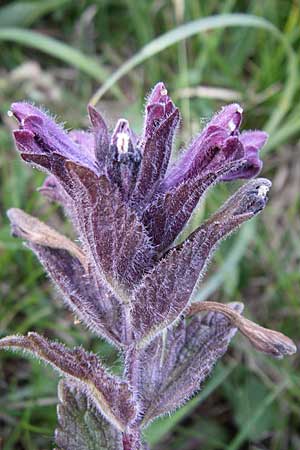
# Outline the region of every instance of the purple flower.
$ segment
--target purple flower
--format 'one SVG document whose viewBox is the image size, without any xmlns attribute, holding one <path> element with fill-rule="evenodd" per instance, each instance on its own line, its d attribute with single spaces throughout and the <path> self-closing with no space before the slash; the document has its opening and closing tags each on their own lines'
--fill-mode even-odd
<svg viewBox="0 0 300 450">
<path fill-rule="evenodd" d="M 259 158 L 258 152 L 263 146 L 268 138 L 267 134 L 261 131 L 249 131 L 240 133 L 239 128 L 241 124 L 243 111 L 240 105 L 236 104 L 232 104 L 225 107 L 218 113 L 213 118 L 207 125 L 200 135 L 196 137 L 180 159 L 170 170 L 166 177 L 163 186 L 165 190 L 173 187 L 185 180 L 208 172 L 212 170 L 216 171 L 220 169 L 230 162 L 236 161 L 236 166 L 231 167 L 226 174 L 222 176 L 222 179 L 227 181 L 239 178 L 250 178 L 256 176 L 260 171 L 262 167 L 262 162 Z"/>
<path fill-rule="evenodd" d="M 210 187 L 219 182 L 255 177 L 263 166 L 258 154 L 267 139 L 266 133 L 259 131 L 239 132 L 242 119 L 242 108 L 236 104 L 228 105 L 216 114 L 173 166 L 169 167 L 173 141 L 180 122 L 179 111 L 171 100 L 163 83 L 157 83 L 146 103 L 144 127 L 141 136 L 136 136 L 126 119 L 120 119 L 111 134 L 98 110 L 91 106 L 87 107 L 91 125 L 89 131 L 74 130 L 67 133 L 44 112 L 28 103 L 14 103 L 10 109 L 20 125 L 14 133 L 16 146 L 24 160 L 49 174 L 40 190 L 42 194 L 62 205 L 73 224 L 80 244 L 75 243 L 33 217 L 18 209 L 7 211 L 14 235 L 27 240 L 27 245 L 36 255 L 60 291 L 68 308 L 96 335 L 107 340 L 124 354 L 124 375 L 117 377 L 109 373 L 98 357 L 79 348 L 69 349 L 60 344 L 48 341 L 35 333 L 4 338 L 0 342 L 0 347 L 23 349 L 49 363 L 67 378 L 60 388 L 59 425 L 56 435 L 57 444 L 67 450 L 80 449 L 86 432 L 78 417 L 87 417 L 106 431 L 97 437 L 97 445 L 109 449 L 113 440 L 116 449 L 131 450 L 145 448 L 141 442 L 141 430 L 152 420 L 177 408 L 198 389 L 217 361 L 225 352 L 238 328 L 257 349 L 278 358 L 296 352 L 292 341 L 280 333 L 263 328 L 242 317 L 243 306 L 237 302 L 227 305 L 211 302 L 191 303 L 192 296 L 218 243 L 246 221 L 254 217 L 265 207 L 271 182 L 264 178 L 253 179 L 243 186 L 216 212 L 178 246 L 175 242 L 201 198 Z M 77 437 L 71 430 L 75 423 L 83 435 Z M 198 316 L 204 311 L 209 313 L 205 316 Z"/>
</svg>

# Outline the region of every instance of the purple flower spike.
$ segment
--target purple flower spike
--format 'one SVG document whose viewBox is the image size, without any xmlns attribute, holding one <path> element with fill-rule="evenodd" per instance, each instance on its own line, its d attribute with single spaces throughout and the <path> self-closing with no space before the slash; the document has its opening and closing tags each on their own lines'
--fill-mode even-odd
<svg viewBox="0 0 300 450">
<path fill-rule="evenodd" d="M 216 114 L 175 165 L 168 170 L 172 147 L 180 116 L 163 83 L 158 83 L 147 100 L 144 126 L 141 136 L 135 136 L 126 119 L 120 119 L 111 134 L 99 112 L 92 106 L 87 107 L 92 129 L 88 131 L 74 130 L 67 133 L 42 111 L 27 103 L 13 103 L 12 112 L 19 122 L 19 128 L 14 133 L 16 145 L 24 160 L 50 173 L 39 191 L 51 200 L 59 202 L 74 225 L 77 244 L 37 219 L 16 208 L 8 210 L 13 235 L 24 240 L 37 257 L 63 297 L 65 304 L 90 331 L 113 345 L 123 355 L 124 369 L 122 376 L 114 376 L 95 354 L 84 351 L 81 347 L 72 349 L 34 333 L 0 339 L 0 348 L 22 350 L 49 364 L 65 378 L 59 385 L 58 426 L 55 436 L 57 446 L 66 450 L 88 450 L 92 448 L 123 450 L 150 450 L 142 441 L 142 431 L 151 421 L 176 409 L 198 390 L 239 329 L 256 349 L 276 358 L 294 354 L 296 350 L 294 343 L 281 333 L 261 327 L 242 316 L 243 305 L 239 303 L 192 302 L 195 291 L 219 243 L 244 223 L 259 214 L 266 206 L 271 182 L 264 178 L 255 178 L 247 182 L 213 214 L 178 245 L 174 244 L 203 195 L 218 182 L 254 177 L 262 167 L 258 154 L 267 139 L 266 133 L 259 131 L 240 132 L 242 109 L 238 104 L 228 105 Z"/>
</svg>

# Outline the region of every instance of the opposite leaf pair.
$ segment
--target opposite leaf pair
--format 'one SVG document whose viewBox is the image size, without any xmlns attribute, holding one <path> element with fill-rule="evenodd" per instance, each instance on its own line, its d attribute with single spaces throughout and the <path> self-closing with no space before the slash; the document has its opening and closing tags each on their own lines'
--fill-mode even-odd
<svg viewBox="0 0 300 450">
<path fill-rule="evenodd" d="M 100 439 L 102 448 L 131 450 L 143 448 L 140 431 L 155 418 L 177 408 L 198 389 L 217 361 L 224 353 L 237 328 L 246 335 L 256 348 L 277 357 L 295 353 L 295 345 L 282 334 L 260 327 L 241 317 L 242 305 L 237 303 L 228 305 L 205 302 L 191 305 L 192 294 L 213 252 L 220 241 L 264 208 L 271 183 L 265 179 L 253 179 L 243 186 L 214 214 L 179 245 L 174 244 L 201 198 L 215 183 L 256 176 L 262 165 L 257 153 L 266 141 L 266 134 L 259 131 L 239 132 L 243 110 L 236 103 L 225 107 L 214 117 L 173 166 L 169 167 L 173 140 L 180 121 L 179 111 L 169 97 L 163 83 L 157 83 L 146 103 L 144 130 L 141 136 L 136 136 L 125 119 L 120 119 L 111 135 L 100 114 L 92 106 L 88 108 L 92 130 L 65 132 L 44 112 L 27 103 L 12 104 L 11 113 L 19 121 L 19 129 L 14 132 L 17 147 L 25 161 L 49 173 L 40 191 L 49 198 L 60 203 L 71 220 L 79 239 L 79 246 L 35 218 L 15 208 L 8 212 L 14 234 L 26 240 L 60 290 L 67 305 L 86 326 L 118 348 L 124 356 L 124 377 L 115 377 L 103 366 L 98 357 L 79 348 L 71 350 L 60 344 L 49 341 L 35 333 L 4 338 L 0 342 L 0 347 L 23 349 L 48 362 L 67 378 L 60 388 L 59 425 L 56 435 L 57 444 L 65 450 L 94 448 L 93 439 Z M 83 420 L 87 419 L 91 427 L 103 427 L 90 433 L 83 445 Z M 204 311 L 214 311 L 203 317 L 198 315 Z M 83 419 L 82 412 L 86 407 L 89 411 Z M 68 437 L 65 425 L 73 435 Z"/>
</svg>

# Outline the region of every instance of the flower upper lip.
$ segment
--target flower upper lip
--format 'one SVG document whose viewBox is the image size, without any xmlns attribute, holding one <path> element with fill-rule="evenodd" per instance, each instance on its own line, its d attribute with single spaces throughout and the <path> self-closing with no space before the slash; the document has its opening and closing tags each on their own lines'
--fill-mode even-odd
<svg viewBox="0 0 300 450">
<path fill-rule="evenodd" d="M 56 123 L 44 112 L 38 108 L 26 102 L 17 102 L 12 104 L 11 111 L 20 123 L 19 129 L 14 132 L 14 136 L 18 147 L 23 151 L 27 153 L 41 154 L 56 153 L 68 159 L 81 163 L 95 172 L 97 171 L 97 167 L 95 163 L 95 159 L 89 151 L 83 152 L 63 129 L 61 126 Z"/>
<path fill-rule="evenodd" d="M 204 129 L 192 142 L 178 162 L 169 170 L 163 184 L 163 189 L 167 190 L 177 185 L 189 177 L 197 176 L 201 170 L 203 172 L 213 167 L 217 168 L 227 160 L 237 160 L 242 158 L 246 160 L 247 164 L 237 172 L 224 176 L 222 181 L 228 181 L 239 178 L 250 178 L 256 176 L 260 171 L 262 167 L 262 162 L 259 157 L 259 151 L 266 141 L 268 136 L 265 132 L 259 131 L 249 131 L 240 133 L 239 128 L 242 121 L 242 109 L 239 105 L 234 103 L 223 107 L 220 112 L 216 114 Z"/>
</svg>

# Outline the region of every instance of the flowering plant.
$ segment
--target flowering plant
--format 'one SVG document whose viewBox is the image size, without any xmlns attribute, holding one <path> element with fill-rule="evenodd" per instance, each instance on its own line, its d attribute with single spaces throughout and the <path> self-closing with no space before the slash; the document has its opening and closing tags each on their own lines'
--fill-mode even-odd
<svg viewBox="0 0 300 450">
<path fill-rule="evenodd" d="M 179 111 L 171 100 L 163 83 L 158 83 L 149 96 L 146 105 L 144 128 L 140 137 L 135 134 L 125 119 L 119 119 L 111 135 L 100 113 L 90 105 L 88 110 L 92 130 L 64 132 L 46 113 L 30 104 L 21 102 L 12 105 L 10 114 L 18 120 L 20 126 L 14 132 L 15 142 L 23 160 L 49 173 L 40 191 L 45 196 L 60 203 L 71 220 L 79 239 L 78 245 L 37 219 L 18 209 L 8 210 L 14 236 L 22 238 L 36 255 L 61 293 L 67 306 L 93 333 L 114 345 L 123 356 L 124 366 L 123 376 L 117 377 L 108 370 L 97 356 L 79 347 L 72 349 L 34 333 L 23 336 L 10 336 L 0 340 L 0 348 L 21 349 L 48 363 L 64 377 L 59 386 L 58 425 L 55 436 L 56 445 L 63 450 L 108 449 L 139 450 L 148 446 L 142 442 L 142 430 L 157 417 L 175 410 L 198 390 L 218 359 L 225 353 L 230 341 L 238 329 L 249 339 L 256 349 L 276 357 L 293 354 L 296 350 L 292 341 L 281 333 L 266 329 L 242 317 L 243 304 L 239 303 L 192 302 L 193 293 L 218 243 L 245 222 L 258 214 L 266 205 L 270 180 L 255 177 L 263 166 L 258 154 L 267 139 L 266 133 L 259 131 L 239 132 L 243 111 L 237 103 L 226 106 L 213 118 L 173 165 L 169 164 L 174 137 L 180 122 Z M 215 213 L 182 242 L 175 244 L 201 198 L 215 183 L 251 178 Z"/>
</svg>

